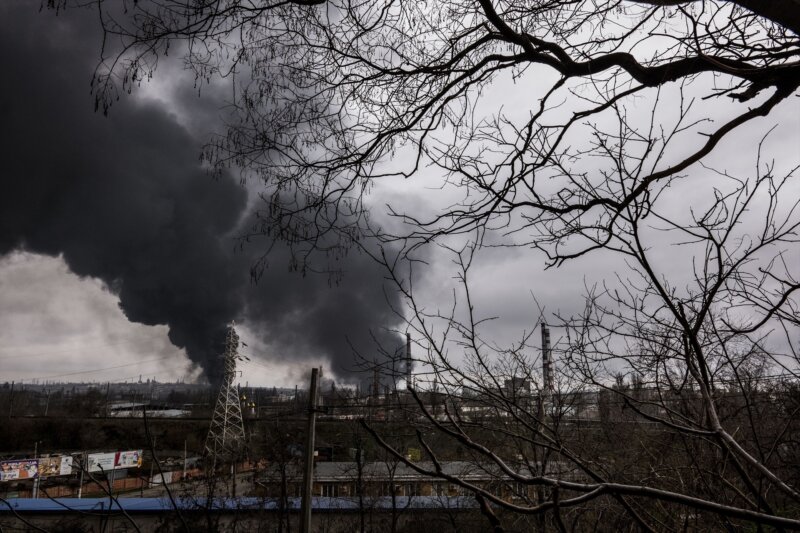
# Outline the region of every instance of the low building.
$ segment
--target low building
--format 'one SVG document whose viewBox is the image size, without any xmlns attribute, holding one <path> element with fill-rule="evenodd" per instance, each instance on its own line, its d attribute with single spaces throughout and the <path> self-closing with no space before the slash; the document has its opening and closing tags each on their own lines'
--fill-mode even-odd
<svg viewBox="0 0 800 533">
<path fill-rule="evenodd" d="M 443 476 L 439 478 L 429 476 L 402 462 L 320 462 L 315 465 L 312 492 L 314 496 L 340 498 L 363 496 L 373 498 L 396 497 L 453 497 L 469 495 L 470 491 L 461 485 L 447 480 L 446 477 L 456 478 L 467 484 L 483 489 L 508 501 L 532 496 L 532 487 L 518 483 L 509 476 L 503 473 L 497 465 L 476 463 L 464 461 L 447 461 L 441 463 Z M 255 482 L 265 497 L 296 497 L 302 495 L 303 475 L 301 464 L 273 464 L 256 475 Z M 562 478 L 577 478 L 577 473 L 566 470 L 566 464 L 553 462 L 547 466 L 547 473 Z M 418 462 L 419 470 L 431 472 L 435 469 L 432 462 Z"/>
</svg>

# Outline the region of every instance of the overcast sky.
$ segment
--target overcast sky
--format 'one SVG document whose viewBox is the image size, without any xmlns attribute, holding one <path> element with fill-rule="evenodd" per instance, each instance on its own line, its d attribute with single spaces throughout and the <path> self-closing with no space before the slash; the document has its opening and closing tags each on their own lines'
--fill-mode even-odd
<svg viewBox="0 0 800 533">
<path fill-rule="evenodd" d="M 101 40 L 92 12 L 39 13 L 37 2 L 6 0 L 0 5 L 0 45 L 6 59 L 0 93 L 4 122 L 2 190 L 0 213 L 0 380 L 123 380 L 158 376 L 159 380 L 198 379 L 218 368 L 220 330 L 231 319 L 238 320 L 249 358 L 242 380 L 254 384 L 291 386 L 305 381 L 309 366 L 319 364 L 344 377 L 353 364 L 350 342 L 369 355 L 372 333 L 388 345 L 401 342 L 389 331 L 404 328 L 386 301 L 398 307 L 398 300 L 384 289 L 382 269 L 356 252 L 343 261 L 344 278 L 333 287 L 325 276 L 302 276 L 288 270 L 288 252 L 279 246 L 273 253 L 268 270 L 257 286 L 250 281 L 249 269 L 267 243 L 262 240 L 237 249 L 235 238 L 248 223 L 255 195 L 230 174 L 214 180 L 199 167 L 200 145 L 214 129 L 220 130 L 226 86 L 206 87 L 199 97 L 191 79 L 174 63 L 161 64 L 155 80 L 121 99 L 106 117 L 94 112 L 89 83 Z M 475 300 L 482 316 L 497 316 L 489 335 L 499 342 L 513 341 L 537 325 L 540 304 L 550 313 L 580 313 L 585 286 L 611 279 L 626 266 L 609 254 L 596 254 L 589 264 L 577 261 L 557 270 L 543 271 L 543 257 L 526 249 L 489 250 L 481 254 L 473 274 Z M 453 192 L 429 188 L 439 180 L 431 168 L 414 178 L 378 188 L 370 202 L 378 207 L 390 200 L 423 211 Z M 722 144 L 709 160 L 734 172 L 752 169 L 754 144 L 773 125 L 773 120 L 755 121 L 749 129 Z M 418 288 L 428 306 L 446 308 L 454 283 L 450 258 L 434 255 L 435 261 L 419 274 Z M 773 135 L 772 156 L 794 152 L 800 145 L 800 107 L 795 97 L 774 114 L 783 118 Z M 507 107 L 524 109 L 531 100 L 530 87 L 501 81 L 494 87 Z M 666 274 L 680 277 L 688 266 L 666 248 L 658 261 Z M 689 186 L 673 190 L 675 208 L 678 213 L 696 190 Z M 790 257 L 800 260 L 796 248 Z"/>
</svg>

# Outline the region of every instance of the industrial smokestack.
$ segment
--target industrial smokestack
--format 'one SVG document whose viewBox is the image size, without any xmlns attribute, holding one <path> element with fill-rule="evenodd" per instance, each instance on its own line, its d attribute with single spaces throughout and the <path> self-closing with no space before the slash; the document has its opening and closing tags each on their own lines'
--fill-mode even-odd
<svg viewBox="0 0 800 533">
<path fill-rule="evenodd" d="M 380 379 L 379 368 L 376 364 L 373 370 L 373 378 L 372 391 L 373 404 L 377 404 L 379 400 L 380 392 Z"/>
<path fill-rule="evenodd" d="M 552 371 L 552 354 L 550 342 L 550 335 L 547 323 L 541 322 L 542 354 L 542 368 L 543 386 L 546 394 L 547 393 L 554 391 Z"/>
<path fill-rule="evenodd" d="M 406 370 L 406 386 L 407 390 L 411 390 L 413 388 L 412 377 L 413 363 L 411 353 L 411 340 L 410 333 L 406 333 L 406 352 L 405 356 Z"/>
</svg>

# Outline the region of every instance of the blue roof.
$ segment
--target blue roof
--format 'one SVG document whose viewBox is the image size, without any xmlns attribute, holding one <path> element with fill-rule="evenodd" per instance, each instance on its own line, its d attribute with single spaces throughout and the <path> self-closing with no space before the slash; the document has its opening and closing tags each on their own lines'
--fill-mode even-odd
<svg viewBox="0 0 800 533">
<path fill-rule="evenodd" d="M 50 499 L 13 498 L 0 502 L 0 514 L 16 512 L 51 513 L 78 511 L 83 512 L 144 512 L 148 513 L 174 511 L 173 505 L 168 498 L 118 498 L 112 501 L 108 498 L 62 498 Z M 404 510 L 447 509 L 470 509 L 478 507 L 473 497 L 420 496 L 406 497 L 399 496 L 394 499 L 396 507 Z M 241 497 L 243 498 L 216 498 L 212 503 L 212 509 L 217 511 L 234 510 L 254 510 L 277 511 L 279 507 L 279 500 L 274 498 Z M 312 509 L 320 511 L 336 511 L 340 512 L 357 511 L 359 507 L 359 498 L 341 498 L 313 497 L 312 502 Z M 188 511 L 206 509 L 206 498 L 175 499 L 179 509 Z M 364 498 L 364 505 L 370 509 L 392 509 L 392 498 L 388 497 Z M 293 511 L 300 511 L 301 498 L 288 498 L 288 508 Z"/>
</svg>

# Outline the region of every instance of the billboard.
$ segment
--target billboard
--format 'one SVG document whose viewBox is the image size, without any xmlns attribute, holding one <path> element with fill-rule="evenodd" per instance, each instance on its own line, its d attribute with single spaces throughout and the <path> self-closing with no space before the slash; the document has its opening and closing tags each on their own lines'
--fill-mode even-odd
<svg viewBox="0 0 800 533">
<path fill-rule="evenodd" d="M 139 468 L 142 464 L 142 450 L 131 450 L 127 451 L 105 453 L 89 454 L 87 459 L 89 472 L 111 471 L 115 469 L 134 468 Z"/>
<path fill-rule="evenodd" d="M 0 481 L 21 480 L 36 478 L 38 475 L 38 460 L 34 459 L 25 459 L 19 460 L 0 461 Z"/>
<path fill-rule="evenodd" d="M 118 452 L 115 464 L 115 468 L 139 468 L 142 464 L 142 450 L 134 450 L 130 451 L 126 451 Z"/>
<path fill-rule="evenodd" d="M 38 461 L 38 473 L 40 477 L 71 475 L 72 471 L 73 458 L 70 456 L 54 456 L 56 457 L 40 458 Z"/>
<path fill-rule="evenodd" d="M 109 471 L 114 470 L 116 458 L 116 453 L 113 452 L 109 453 L 105 453 L 89 454 L 87 460 L 89 472 L 94 472 Z"/>
</svg>

